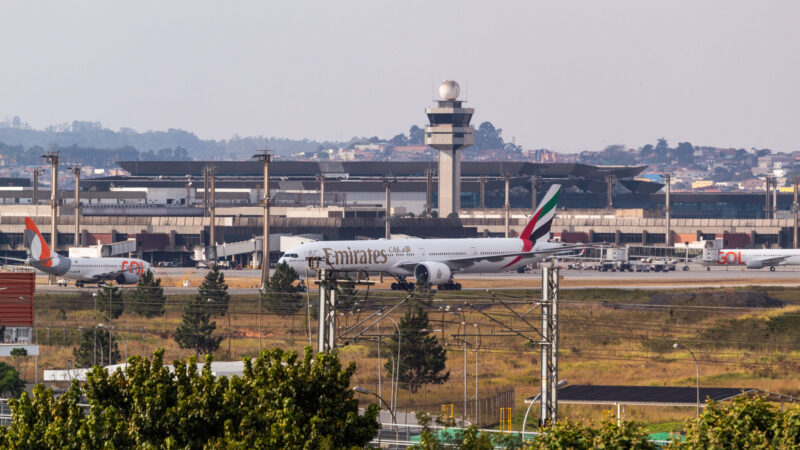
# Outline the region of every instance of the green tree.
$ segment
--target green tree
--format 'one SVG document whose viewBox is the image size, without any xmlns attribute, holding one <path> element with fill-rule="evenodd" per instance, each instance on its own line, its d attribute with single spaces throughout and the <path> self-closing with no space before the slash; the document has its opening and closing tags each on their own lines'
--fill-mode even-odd
<svg viewBox="0 0 800 450">
<path fill-rule="evenodd" d="M 399 323 L 400 336 L 395 332 L 387 346 L 387 352 L 392 355 L 397 355 L 398 343 L 400 347 L 399 381 L 407 384 L 409 390 L 414 394 L 423 384 L 442 384 L 448 380 L 450 372 L 445 372 L 447 356 L 446 351 L 432 332 L 427 313 L 418 305 L 410 306 L 405 316 Z M 392 370 L 392 362 L 387 362 L 385 366 L 388 372 Z"/>
<path fill-rule="evenodd" d="M 266 290 L 262 295 L 265 306 L 268 311 L 281 315 L 289 315 L 298 311 L 302 306 L 302 296 L 298 294 L 297 288 L 293 284 L 298 278 L 296 271 L 285 262 L 277 265 L 275 272 L 267 283 Z"/>
<path fill-rule="evenodd" d="M 686 440 L 682 443 L 674 441 L 671 448 L 683 449 L 707 448 L 712 449 L 747 448 L 772 448 L 772 444 L 777 440 L 797 434 L 797 431 L 784 433 L 781 427 L 784 423 L 782 415 L 774 406 L 761 397 L 751 398 L 741 396 L 736 398 L 732 402 L 720 403 L 709 400 L 699 419 L 694 419 L 687 422 L 685 433 Z M 792 445 L 783 448 L 796 448 L 796 441 Z"/>
<path fill-rule="evenodd" d="M 336 353 L 314 355 L 309 347 L 300 358 L 296 352 L 284 352 L 280 349 L 266 350 L 254 361 L 246 358 L 242 377 L 216 377 L 211 370 L 211 358 L 199 371 L 195 359 L 174 362 L 174 373 L 162 364 L 163 350 L 157 351 L 151 361 L 133 356 L 126 367 L 113 373 L 97 367 L 90 372 L 84 384 L 72 383 L 66 393 L 56 398 L 52 391 L 40 385 L 35 388 L 32 396 L 25 394 L 10 403 L 12 419 L 0 442 L 4 448 L 60 448 L 71 449 L 94 448 L 239 448 L 362 448 L 373 438 L 378 429 L 378 407 L 372 404 L 361 415 L 349 384 L 356 367 L 353 363 L 343 369 Z M 88 414 L 78 404 L 83 402 L 89 403 Z"/>
<path fill-rule="evenodd" d="M 208 310 L 214 315 L 220 315 L 224 316 L 228 311 L 230 300 L 230 296 L 228 292 L 228 285 L 225 283 L 224 274 L 220 272 L 218 265 L 213 265 L 211 269 L 204 279 L 200 287 L 196 296 L 196 301 L 208 303 Z"/>
<path fill-rule="evenodd" d="M 166 300 L 160 278 L 155 278 L 152 272 L 148 269 L 140 278 L 136 288 L 130 294 L 128 303 L 132 310 L 139 315 L 149 318 L 165 315 L 165 304 Z"/>
<path fill-rule="evenodd" d="M 222 336 L 215 336 L 216 322 L 211 321 L 211 307 L 209 306 L 210 300 L 204 300 L 198 295 L 191 301 L 185 305 L 181 323 L 176 330 L 174 338 L 178 345 L 182 348 L 195 350 L 196 355 L 212 353 L 218 349 L 223 338 Z"/>
<path fill-rule="evenodd" d="M 98 290 L 96 299 L 98 312 L 101 315 L 106 317 L 110 316 L 111 319 L 119 318 L 124 312 L 124 301 L 122 294 L 117 286 L 111 286 L 107 285 L 102 287 Z"/>
<path fill-rule="evenodd" d="M 18 371 L 13 367 L 3 362 L 0 362 L 0 397 L 5 398 L 17 397 L 24 391 L 25 383 L 20 379 Z"/>
<path fill-rule="evenodd" d="M 95 364 L 101 366 L 119 363 L 121 359 L 117 343 L 116 338 L 107 328 L 95 327 L 82 330 L 79 339 L 78 346 L 72 349 L 76 367 L 86 368 L 91 367 Z M 109 341 L 111 346 L 111 354 L 109 360 Z"/>
<path fill-rule="evenodd" d="M 12 356 L 12 361 L 17 372 L 21 371 L 20 370 L 20 366 L 22 359 L 28 356 L 28 351 L 24 348 L 13 348 L 10 353 L 11 358 Z"/>
<path fill-rule="evenodd" d="M 623 422 L 618 425 L 613 421 L 609 420 L 601 423 L 599 428 L 565 420 L 561 420 L 550 427 L 542 428 L 529 448 L 533 450 L 547 450 L 556 448 L 583 449 L 605 448 L 614 449 L 633 449 L 648 450 L 657 448 L 654 444 L 648 440 L 648 435 L 639 425 L 632 422 Z"/>
</svg>

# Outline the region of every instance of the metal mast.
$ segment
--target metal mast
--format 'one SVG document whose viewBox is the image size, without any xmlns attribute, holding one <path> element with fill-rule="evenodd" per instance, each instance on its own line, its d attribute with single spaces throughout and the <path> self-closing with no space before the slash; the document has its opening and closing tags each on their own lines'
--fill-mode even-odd
<svg viewBox="0 0 800 450">
<path fill-rule="evenodd" d="M 541 347 L 541 403 L 540 426 L 550 425 L 556 422 L 557 418 L 558 361 L 558 301 L 559 279 L 559 268 L 544 266 L 542 272 L 542 300 L 541 304 L 542 314 L 542 335 L 543 339 Z"/>
<path fill-rule="evenodd" d="M 263 243 L 261 269 L 261 288 L 265 290 L 269 276 L 269 230 L 270 204 L 269 169 L 271 158 L 267 144 L 265 144 L 265 148 L 257 152 L 253 157 L 259 159 L 263 164 L 263 186 L 264 184 L 262 203 L 264 208 L 263 215 Z M 320 310 L 320 318 L 322 313 Z"/>
<path fill-rule="evenodd" d="M 57 232 L 57 218 L 58 202 L 57 198 L 58 184 L 58 167 L 60 155 L 56 149 L 51 151 L 42 156 L 51 166 L 51 247 L 53 252 L 57 252 L 58 245 Z M 53 285 L 56 281 L 55 275 L 49 275 L 49 284 Z"/>
</svg>

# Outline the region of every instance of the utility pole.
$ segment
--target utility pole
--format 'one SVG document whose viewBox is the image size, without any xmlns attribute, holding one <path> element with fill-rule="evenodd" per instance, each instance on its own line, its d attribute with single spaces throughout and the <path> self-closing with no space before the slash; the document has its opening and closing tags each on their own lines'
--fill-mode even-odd
<svg viewBox="0 0 800 450">
<path fill-rule="evenodd" d="M 269 276 L 269 235 L 270 197 L 269 178 L 270 174 L 269 169 L 271 158 L 268 147 L 265 143 L 265 148 L 257 152 L 253 157 L 259 159 L 263 164 L 263 194 L 262 203 L 264 208 L 263 215 L 263 242 L 262 251 L 261 274 L 261 288 L 266 289 Z"/>
<path fill-rule="evenodd" d="M 793 248 L 796 249 L 798 248 L 798 187 L 798 182 L 800 182 L 800 176 L 795 176 L 793 180 L 793 239 Z"/>
<path fill-rule="evenodd" d="M 605 175 L 605 179 L 607 186 L 607 208 L 612 210 L 613 206 L 613 200 L 612 196 L 614 183 L 616 179 L 616 175 Z"/>
<path fill-rule="evenodd" d="M 432 211 L 432 186 L 433 170 L 429 167 L 426 171 L 426 213 L 427 217 L 431 217 Z"/>
<path fill-rule="evenodd" d="M 558 360 L 558 303 L 559 281 L 559 269 L 551 266 L 544 266 L 542 272 L 542 299 L 541 303 L 542 317 L 541 368 L 540 426 L 553 425 L 557 419 Z"/>
<path fill-rule="evenodd" d="M 215 173 L 216 171 L 214 166 L 207 169 L 210 184 L 209 191 L 209 207 L 210 227 L 209 232 L 210 234 L 209 245 L 212 249 L 212 257 L 216 260 L 216 243 L 217 243 L 215 234 L 216 230 L 215 215 Z"/>
<path fill-rule="evenodd" d="M 505 191 L 504 216 L 505 220 L 504 225 L 505 223 L 505 238 L 510 238 L 510 180 L 511 176 L 507 172 L 503 176 L 504 179 Z"/>
<path fill-rule="evenodd" d="M 35 215 L 38 216 L 38 209 L 39 201 L 38 197 L 39 179 L 39 175 L 43 173 L 43 169 L 37 168 L 33 170 L 33 181 L 32 204 L 35 205 Z"/>
<path fill-rule="evenodd" d="M 57 253 L 58 246 L 57 231 L 57 216 L 58 202 L 57 198 L 58 184 L 58 167 L 60 155 L 58 151 L 54 149 L 42 156 L 51 166 L 51 247 L 53 252 Z M 49 275 L 49 284 L 54 285 L 56 281 L 55 275 Z"/>
<path fill-rule="evenodd" d="M 481 176 L 479 177 L 480 197 L 480 209 L 485 209 L 485 188 L 486 178 L 485 176 Z"/>
<path fill-rule="evenodd" d="M 670 199 L 671 185 L 671 174 L 664 174 L 665 186 L 665 226 L 666 224 L 665 233 L 665 247 L 670 247 L 672 243 L 671 240 L 671 203 Z M 643 245 L 647 245 L 644 242 Z"/>
<path fill-rule="evenodd" d="M 770 198 L 770 194 L 771 178 L 768 174 L 765 178 L 765 197 L 764 218 L 769 219 L 771 215 Z"/>
<path fill-rule="evenodd" d="M 777 194 L 778 190 L 777 181 L 777 177 L 772 177 L 773 188 L 772 195 L 773 193 L 772 202 L 772 218 L 775 219 L 777 218 Z"/>
<path fill-rule="evenodd" d="M 316 177 L 319 182 L 320 186 L 320 208 L 324 208 L 325 204 L 325 178 L 324 174 L 320 173 Z"/>
<path fill-rule="evenodd" d="M 383 183 L 385 187 L 386 196 L 385 223 L 385 239 L 391 239 L 391 184 L 395 182 L 397 178 L 391 177 L 383 177 Z"/>
<path fill-rule="evenodd" d="M 537 201 L 538 193 L 538 188 L 541 182 L 541 177 L 537 176 L 532 176 L 531 181 L 532 207 L 534 214 L 538 205 Z"/>
<path fill-rule="evenodd" d="M 71 169 L 75 177 L 74 206 L 74 217 L 75 221 L 74 240 L 73 242 L 76 247 L 80 247 L 80 222 L 81 208 L 79 196 L 80 186 L 80 174 L 81 170 L 80 166 L 75 165 Z"/>
<path fill-rule="evenodd" d="M 203 192 L 203 197 L 204 217 L 207 212 L 208 206 L 209 181 L 208 167 L 207 164 L 203 169 L 204 180 L 203 187 L 204 191 Z"/>
</svg>

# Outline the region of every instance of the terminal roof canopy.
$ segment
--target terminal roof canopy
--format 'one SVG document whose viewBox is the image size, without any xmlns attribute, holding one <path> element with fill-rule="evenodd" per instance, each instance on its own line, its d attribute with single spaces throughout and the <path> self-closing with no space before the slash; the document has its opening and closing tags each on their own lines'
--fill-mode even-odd
<svg viewBox="0 0 800 450">
<path fill-rule="evenodd" d="M 558 400 L 563 403 L 586 404 L 610 404 L 633 405 L 671 406 L 696 406 L 697 391 L 695 387 L 634 386 L 596 385 L 568 385 L 558 390 Z M 708 388 L 700 387 L 700 401 L 704 402 L 708 399 L 716 401 L 726 401 L 742 395 L 751 396 L 765 396 L 768 401 L 777 402 L 787 402 L 796 403 L 799 399 L 786 395 L 772 393 L 753 388 Z M 530 402 L 531 398 L 525 401 Z"/>
<path fill-rule="evenodd" d="M 466 161 L 462 164 L 462 177 L 488 176 L 497 177 L 507 174 L 520 177 L 537 175 L 542 177 L 565 178 L 571 177 L 604 182 L 606 175 L 614 175 L 619 179 L 635 177 L 644 171 L 648 166 L 594 166 L 575 163 L 552 163 L 544 164 L 524 162 L 490 162 Z M 425 177 L 427 169 L 437 169 L 438 165 L 436 161 L 386 162 L 382 161 L 320 162 L 312 161 L 273 161 L 270 166 L 272 177 L 313 177 L 320 174 L 347 177 L 381 177 L 387 175 L 418 177 Z M 156 176 L 179 177 L 189 175 L 202 177 L 204 167 L 215 167 L 218 176 L 263 176 L 263 166 L 259 161 L 118 161 L 117 164 L 133 176 L 151 177 Z"/>
</svg>

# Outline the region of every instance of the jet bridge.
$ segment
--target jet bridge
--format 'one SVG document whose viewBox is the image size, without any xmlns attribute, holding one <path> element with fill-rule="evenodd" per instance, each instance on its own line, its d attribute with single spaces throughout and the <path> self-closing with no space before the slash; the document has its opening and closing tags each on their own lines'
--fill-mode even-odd
<svg viewBox="0 0 800 450">
<path fill-rule="evenodd" d="M 263 250 L 263 237 L 255 237 L 248 240 L 228 243 L 223 243 L 211 246 L 199 246 L 194 248 L 193 260 L 198 261 L 210 261 L 229 258 L 237 255 L 246 254 L 253 255 L 252 266 L 257 267 L 260 260 L 260 255 Z M 276 251 L 284 252 L 288 249 L 306 242 L 310 242 L 322 239 L 322 236 L 317 234 L 297 235 L 288 235 L 278 234 L 270 236 L 270 246 L 271 252 Z"/>
<path fill-rule="evenodd" d="M 131 254 L 137 251 L 136 239 L 127 239 L 129 240 L 105 244 L 99 243 L 95 246 L 89 247 L 69 247 L 69 257 L 79 258 L 84 257 L 108 257 Z"/>
</svg>

